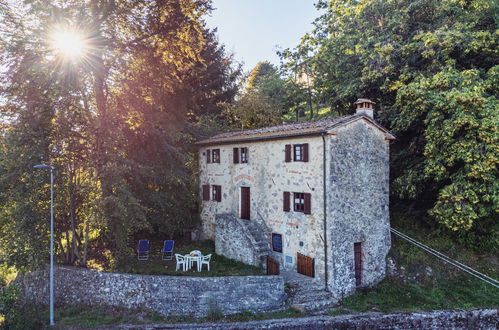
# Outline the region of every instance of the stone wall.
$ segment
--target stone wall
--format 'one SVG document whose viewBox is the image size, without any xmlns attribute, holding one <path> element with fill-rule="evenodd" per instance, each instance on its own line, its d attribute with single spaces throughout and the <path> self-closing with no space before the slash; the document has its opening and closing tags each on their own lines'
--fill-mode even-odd
<svg viewBox="0 0 499 330">
<path fill-rule="evenodd" d="M 264 232 L 282 234 L 282 253 L 273 251 L 272 256 L 279 261 L 281 268 L 296 270 L 296 260 L 297 252 L 315 259 L 315 273 L 317 279 L 324 280 L 324 240 L 323 221 L 324 217 L 323 200 L 323 139 L 319 136 L 305 136 L 277 140 L 250 142 L 202 147 L 199 150 L 200 182 L 200 196 L 202 185 L 220 185 L 222 189 L 222 202 L 210 201 L 203 201 L 201 216 L 205 238 L 215 239 L 216 232 L 215 219 L 217 214 L 231 214 L 238 217 L 240 213 L 240 201 L 241 187 L 249 187 L 251 196 L 250 221 L 258 224 Z M 311 193 L 311 215 L 300 212 L 294 212 L 292 205 L 290 212 L 283 212 L 283 195 L 284 191 Z M 285 162 L 285 144 L 309 143 L 309 162 Z M 233 150 L 235 148 L 248 147 L 248 163 L 240 164 L 233 164 Z M 221 163 L 206 163 L 206 149 L 220 149 Z M 272 240 L 269 233 L 266 241 Z"/>
<path fill-rule="evenodd" d="M 146 329 L 150 330 L 157 329 L 201 329 L 205 330 L 222 329 L 292 329 L 306 330 L 331 329 L 388 329 L 395 330 L 418 329 L 446 329 L 461 330 L 476 329 L 489 330 L 496 329 L 499 321 L 497 309 L 484 309 L 482 310 L 444 310 L 436 311 L 386 314 L 378 313 L 366 313 L 354 315 L 332 316 L 321 316 L 298 318 L 279 319 L 259 321 L 230 323 L 176 324 L 167 324 L 149 325 L 142 327 L 134 325 L 120 327 L 120 329 Z"/>
<path fill-rule="evenodd" d="M 235 216 L 228 214 L 221 214 L 216 216 L 216 231 L 215 248 L 217 254 L 251 265 L 257 266 L 261 266 L 259 256 L 256 252 L 253 236 L 244 229 L 246 228 L 242 222 L 247 220 L 240 219 Z"/>
<path fill-rule="evenodd" d="M 362 286 L 372 286 L 384 278 L 386 265 L 385 259 L 391 245 L 390 239 L 389 222 L 389 142 L 385 138 L 385 134 L 376 128 L 365 120 L 359 120 L 348 125 L 338 128 L 328 141 L 329 161 L 327 188 L 328 245 L 329 275 L 328 287 L 339 299 L 354 292 L 356 288 L 354 268 L 354 243 L 360 242 L 362 246 Z"/>
<path fill-rule="evenodd" d="M 57 305 L 84 305 L 117 307 L 131 309 L 147 309 L 155 311 L 163 316 L 174 315 L 191 315 L 199 317 L 207 315 L 210 308 L 220 309 L 224 314 L 230 314 L 246 311 L 262 312 L 275 311 L 283 309 L 286 296 L 284 292 L 284 283 L 281 276 L 246 276 L 212 277 L 162 276 L 108 273 L 72 267 L 57 267 L 55 274 L 55 301 Z M 23 298 L 37 303 L 48 304 L 48 271 L 40 271 L 31 273 L 19 280 L 23 289 Z"/>
</svg>

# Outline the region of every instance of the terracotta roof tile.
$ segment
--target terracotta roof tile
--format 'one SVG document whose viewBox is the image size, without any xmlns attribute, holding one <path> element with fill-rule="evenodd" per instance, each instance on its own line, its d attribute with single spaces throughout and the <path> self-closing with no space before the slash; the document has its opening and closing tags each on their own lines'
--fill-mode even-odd
<svg viewBox="0 0 499 330">
<path fill-rule="evenodd" d="M 315 121 L 294 123 L 280 125 L 249 130 L 242 130 L 222 133 L 207 139 L 202 140 L 196 143 L 201 145 L 208 144 L 225 143 L 236 142 L 271 139 L 293 137 L 293 136 L 316 135 L 327 132 L 333 128 L 361 118 L 365 118 L 374 124 L 382 130 L 388 133 L 388 131 L 369 118 L 361 115 L 349 115 L 340 117 L 328 118 Z"/>
</svg>

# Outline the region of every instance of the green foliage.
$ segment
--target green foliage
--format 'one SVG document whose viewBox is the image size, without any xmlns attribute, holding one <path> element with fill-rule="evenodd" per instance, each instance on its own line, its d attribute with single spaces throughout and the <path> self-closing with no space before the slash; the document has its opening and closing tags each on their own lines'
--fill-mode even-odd
<svg viewBox="0 0 499 330">
<path fill-rule="evenodd" d="M 289 111 L 295 111 L 299 118 L 299 112 L 303 111 L 302 106 L 305 97 L 302 88 L 295 83 L 293 79 L 286 78 L 279 72 L 277 68 L 268 62 L 259 62 L 250 73 L 245 88 L 239 97 L 231 106 L 226 109 L 225 114 L 229 119 L 235 128 L 243 128 L 248 129 L 276 125 L 281 123 L 283 119 Z"/>
<path fill-rule="evenodd" d="M 251 91 L 242 95 L 229 110 L 228 116 L 234 117 L 233 121 L 236 128 L 239 123 L 240 128 L 249 129 L 276 125 L 281 122 L 281 110 L 273 105 L 269 98 L 260 92 Z"/>
<path fill-rule="evenodd" d="M 443 262 L 417 247 L 398 237 L 392 235 L 392 248 L 389 255 L 395 260 L 400 277 L 386 279 L 374 288 L 364 290 L 341 301 L 341 310 L 332 313 L 346 312 L 353 313 L 371 311 L 379 311 L 386 312 L 445 309 L 495 308 L 499 303 L 498 289 L 471 276 L 454 267 Z M 436 224 L 424 218 L 417 221 L 416 216 L 406 209 L 394 212 L 391 218 L 392 226 L 421 242 L 493 278 L 498 278 L 497 256 L 493 253 L 478 253 L 453 242 L 450 238 L 451 231 L 442 231 L 436 230 Z M 426 269 L 429 265 L 432 270 L 432 276 L 426 275 Z"/>
<path fill-rule="evenodd" d="M 207 320 L 211 322 L 216 321 L 222 319 L 224 315 L 223 312 L 219 306 L 217 301 L 210 299 L 209 298 L 208 303 L 208 311 Z"/>
<path fill-rule="evenodd" d="M 105 245 L 113 254 L 113 258 L 119 265 L 131 252 L 129 242 L 137 232 L 156 232 L 169 236 L 197 223 L 197 186 L 192 174 L 196 169 L 192 144 L 203 116 L 216 116 L 235 93 L 235 81 L 240 70 L 234 67 L 213 33 L 206 28 L 202 17 L 211 9 L 210 1 L 183 2 L 159 1 L 107 2 L 84 2 L 62 1 L 50 6 L 44 0 L 1 6 L 0 40 L 3 68 L 1 73 L 0 190 L 0 261 L 22 268 L 37 268 L 48 261 L 49 190 L 47 171 L 33 169 L 33 165 L 43 163 L 56 167 L 55 202 L 55 241 L 58 260 L 70 264 L 86 265 L 88 251 L 95 251 L 95 245 Z M 68 30 L 75 28 L 85 38 L 86 45 L 81 59 L 69 58 L 52 48 L 47 41 L 57 27 Z"/>
<path fill-rule="evenodd" d="M 48 325 L 48 311 L 44 314 L 42 309 L 37 306 L 30 304 L 21 305 L 19 301 L 20 291 L 17 285 L 14 284 L 4 287 L 0 293 L 0 329 L 45 329 Z"/>
<path fill-rule="evenodd" d="M 437 200 L 430 212 L 436 219 L 454 231 L 485 227 L 489 230 L 489 240 L 482 243 L 484 248 L 493 249 L 499 241 L 499 231 L 497 226 L 486 222 L 496 216 L 499 208 L 498 179 L 497 165 L 499 161 L 499 132 L 497 124 L 499 120 L 498 108 L 499 102 L 494 96 L 496 87 L 494 83 L 498 78 L 497 73 L 499 67 L 495 66 L 481 76 L 479 70 L 450 70 L 441 72 L 430 78 L 425 78 L 409 84 L 399 90 L 396 104 L 403 104 L 407 106 L 402 110 L 398 125 L 411 125 L 405 122 L 416 115 L 406 113 L 408 108 L 412 108 L 412 112 L 425 118 L 423 135 L 426 142 L 423 151 L 424 159 L 421 167 L 413 172 L 415 176 L 440 184 Z M 403 178 L 399 178 L 397 184 L 400 190 L 411 189 L 410 185 L 405 182 Z"/>
<path fill-rule="evenodd" d="M 322 0 L 316 5 L 325 11 L 316 21 L 316 30 L 305 36 L 301 45 L 293 51 L 287 50 L 282 53 L 289 69 L 306 62 L 315 81 L 313 87 L 318 99 L 329 104 L 333 112 L 341 114 L 351 113 L 351 104 L 358 97 L 370 97 L 380 106 L 376 113 L 379 121 L 395 133 L 397 140 L 392 146 L 392 191 L 397 198 L 416 200 L 417 207 L 427 209 L 434 219 L 456 232 L 456 236 L 480 249 L 498 249 L 497 204 L 498 196 L 497 155 L 497 64 L 499 59 L 497 26 L 498 6 L 494 1 L 486 0 L 461 1 L 413 0 L 396 0 L 328 1 Z"/>
</svg>

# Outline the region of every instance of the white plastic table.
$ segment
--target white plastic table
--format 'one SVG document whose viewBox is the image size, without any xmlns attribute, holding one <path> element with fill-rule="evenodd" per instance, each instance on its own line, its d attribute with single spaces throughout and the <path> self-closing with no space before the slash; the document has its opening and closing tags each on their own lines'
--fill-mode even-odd
<svg viewBox="0 0 499 330">
<path fill-rule="evenodd" d="M 201 253 L 197 254 L 192 252 L 200 252 L 198 251 L 193 251 L 189 254 L 184 255 L 185 258 L 187 263 L 187 269 L 190 270 L 194 261 L 195 262 L 199 272 L 199 266 L 203 256 Z M 196 255 L 193 255 L 194 254 Z"/>
</svg>

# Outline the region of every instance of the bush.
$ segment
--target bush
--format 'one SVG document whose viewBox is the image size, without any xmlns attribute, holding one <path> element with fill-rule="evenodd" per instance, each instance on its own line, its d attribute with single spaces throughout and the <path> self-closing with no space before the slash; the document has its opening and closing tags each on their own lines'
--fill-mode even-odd
<svg viewBox="0 0 499 330">
<path fill-rule="evenodd" d="M 19 287 L 15 284 L 11 284 L 10 286 L 4 287 L 0 295 L 0 317 L 3 317 L 3 321 L 0 320 L 0 329 L 45 329 L 47 326 L 48 313 L 43 313 L 44 311 L 40 309 L 38 305 L 30 304 L 26 304 L 22 305 L 20 301 L 20 292 Z"/>
</svg>

